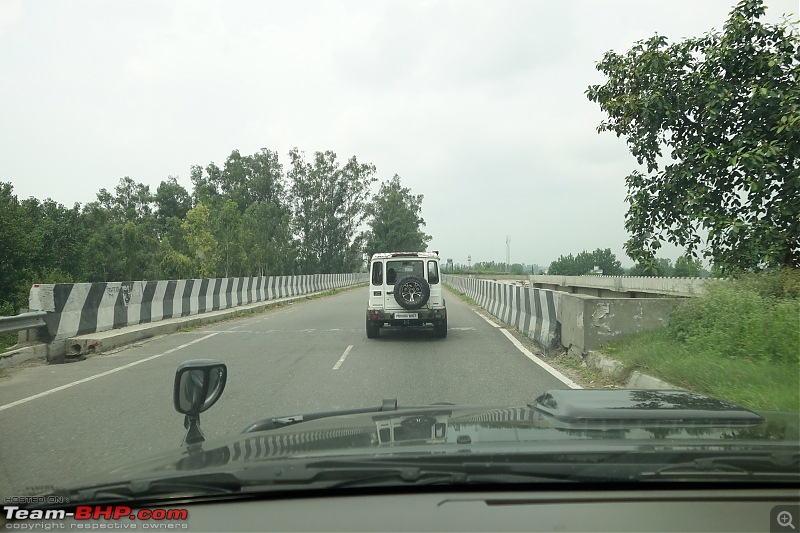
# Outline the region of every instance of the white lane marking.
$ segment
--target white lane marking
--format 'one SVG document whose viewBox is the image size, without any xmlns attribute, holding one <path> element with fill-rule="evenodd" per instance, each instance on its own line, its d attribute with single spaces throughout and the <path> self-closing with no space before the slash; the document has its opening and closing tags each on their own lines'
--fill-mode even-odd
<svg viewBox="0 0 800 533">
<path fill-rule="evenodd" d="M 471 327 L 451 327 L 448 329 L 453 330 L 466 331 L 470 330 L 473 331 L 477 328 Z"/>
<path fill-rule="evenodd" d="M 333 370 L 338 370 L 341 366 L 345 360 L 347 356 L 353 347 L 353 345 L 349 345 L 344 352 L 333 368 Z"/>
<path fill-rule="evenodd" d="M 492 326 L 496 328 L 500 328 L 501 326 L 497 324 L 490 319 L 486 316 L 482 314 L 477 311 L 474 311 L 475 313 Z"/>
<path fill-rule="evenodd" d="M 531 352 L 517 339 L 506 329 L 502 329 L 501 331 L 525 356 L 571 388 L 574 389 L 582 389 L 582 387 L 536 356 Z"/>
<path fill-rule="evenodd" d="M 0 411 L 2 411 L 54 393 L 117 372 L 137 365 L 169 354 L 191 345 L 209 338 L 218 333 L 214 332 L 207 335 L 166 351 L 162 353 L 145 358 L 92 376 L 60 386 L 29 397 L 4 405 L 0 406 Z"/>
</svg>

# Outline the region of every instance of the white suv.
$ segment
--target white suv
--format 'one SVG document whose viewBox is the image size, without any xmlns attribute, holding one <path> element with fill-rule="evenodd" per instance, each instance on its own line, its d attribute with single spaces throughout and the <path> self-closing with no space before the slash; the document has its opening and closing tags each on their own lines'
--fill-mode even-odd
<svg viewBox="0 0 800 533">
<path fill-rule="evenodd" d="M 370 270 L 369 300 L 366 316 L 366 333 L 368 338 L 377 338 L 381 327 L 388 325 L 404 327 L 433 324 L 436 337 L 444 338 L 447 334 L 447 314 L 442 289 L 439 264 L 440 260 L 437 252 L 392 252 L 372 255 Z"/>
</svg>

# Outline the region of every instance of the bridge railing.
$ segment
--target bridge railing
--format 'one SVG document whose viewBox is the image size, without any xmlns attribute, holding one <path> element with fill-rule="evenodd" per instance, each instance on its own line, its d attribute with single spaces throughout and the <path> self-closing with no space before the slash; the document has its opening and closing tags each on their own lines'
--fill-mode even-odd
<svg viewBox="0 0 800 533">
<path fill-rule="evenodd" d="M 446 275 L 443 280 L 471 298 L 480 306 L 505 323 L 515 327 L 534 341 L 546 351 L 560 346 L 578 354 L 598 348 L 604 344 L 630 334 L 665 327 L 674 308 L 687 299 L 660 295 L 656 297 L 632 297 L 627 294 L 584 294 L 566 290 L 536 287 L 532 278 L 530 286 L 511 283 L 506 280 L 500 281 L 470 277 Z M 563 276 L 552 276 L 563 282 Z"/>
<path fill-rule="evenodd" d="M 656 295 L 686 297 L 702 295 L 709 280 L 708 278 L 643 277 L 635 276 L 608 276 L 598 275 L 576 276 L 542 275 L 533 275 L 528 277 L 531 286 L 594 296 L 602 296 L 625 295 L 629 297 L 638 297 L 638 295 Z"/>
<path fill-rule="evenodd" d="M 37 347 L 44 347 L 44 355 L 52 362 L 62 360 L 67 351 L 68 341 L 80 336 L 135 326 L 144 333 L 155 330 L 169 319 L 180 319 L 191 316 L 206 316 L 208 312 L 230 310 L 245 306 L 253 306 L 275 300 L 289 299 L 323 291 L 357 285 L 367 281 L 368 273 L 344 273 L 286 276 L 274 276 L 180 280 L 50 284 L 36 284 L 30 289 L 29 300 L 30 311 L 11 317 L 0 317 L 0 333 L 19 332 L 20 342 L 38 341 Z M 29 349 L 18 344 L 0 356 L 1 367 L 23 362 L 21 352 Z M 34 356 L 39 357 L 43 351 L 37 348 Z"/>
</svg>

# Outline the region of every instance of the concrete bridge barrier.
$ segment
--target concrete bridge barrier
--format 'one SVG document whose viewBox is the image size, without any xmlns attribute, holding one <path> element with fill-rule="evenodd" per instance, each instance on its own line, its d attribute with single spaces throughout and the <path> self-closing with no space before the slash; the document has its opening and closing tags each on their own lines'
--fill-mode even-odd
<svg viewBox="0 0 800 533">
<path fill-rule="evenodd" d="M 535 281 L 543 281 L 541 276 L 531 277 L 531 287 L 515 283 L 460 276 L 445 275 L 443 280 L 471 298 L 479 305 L 506 324 L 513 326 L 535 341 L 545 351 L 560 347 L 580 353 L 596 349 L 611 341 L 633 333 L 666 327 L 671 311 L 685 299 L 666 297 L 634 298 L 614 292 L 606 297 L 538 288 L 534 287 Z M 567 280 L 561 278 L 555 285 L 564 287 Z M 638 284 L 637 288 L 656 289 L 655 283 L 651 288 Z M 669 290 L 677 290 L 673 284 Z M 695 289 L 683 287 L 689 292 Z"/>
<path fill-rule="evenodd" d="M 87 334 L 232 308 L 253 303 L 307 294 L 359 284 L 367 280 L 367 273 L 337 274 L 173 280 L 35 285 L 30 291 L 29 306 L 32 311 L 47 311 L 45 317 L 46 331 L 40 335 L 40 340 L 51 343 Z"/>
<path fill-rule="evenodd" d="M 443 280 L 471 298 L 479 305 L 506 324 L 513 326 L 525 334 L 546 350 L 560 347 L 560 325 L 557 318 L 561 294 L 555 291 L 531 288 L 515 284 L 483 279 L 445 275 Z"/>
</svg>

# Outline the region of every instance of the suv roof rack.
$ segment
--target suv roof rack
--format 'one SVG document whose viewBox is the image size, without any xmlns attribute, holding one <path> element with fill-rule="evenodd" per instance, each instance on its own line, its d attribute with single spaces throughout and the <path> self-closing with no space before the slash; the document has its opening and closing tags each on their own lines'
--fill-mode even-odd
<svg viewBox="0 0 800 533">
<path fill-rule="evenodd" d="M 390 253 L 377 253 L 372 255 L 372 260 L 381 259 L 386 259 L 396 257 L 412 257 L 435 258 L 439 259 L 438 252 L 392 252 Z"/>
</svg>

